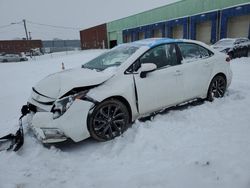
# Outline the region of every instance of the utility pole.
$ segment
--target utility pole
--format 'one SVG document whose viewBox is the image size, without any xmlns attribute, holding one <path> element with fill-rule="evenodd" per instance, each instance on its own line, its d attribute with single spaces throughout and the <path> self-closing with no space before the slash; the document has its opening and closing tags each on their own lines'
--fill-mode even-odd
<svg viewBox="0 0 250 188">
<path fill-rule="evenodd" d="M 31 40 L 32 39 L 31 34 L 31 32 L 27 32 L 29 33 L 29 40 Z"/>
<path fill-rule="evenodd" d="M 28 38 L 28 35 L 26 25 L 26 21 L 27 20 L 23 19 L 24 27 L 25 28 L 26 40 L 30 40 Z"/>
</svg>

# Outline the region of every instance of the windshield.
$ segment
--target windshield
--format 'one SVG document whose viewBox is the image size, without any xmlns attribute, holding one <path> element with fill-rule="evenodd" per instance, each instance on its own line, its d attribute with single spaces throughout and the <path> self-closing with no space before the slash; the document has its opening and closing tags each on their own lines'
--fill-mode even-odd
<svg viewBox="0 0 250 188">
<path fill-rule="evenodd" d="M 86 68 L 99 70 L 101 71 L 106 69 L 107 68 L 121 65 L 124 62 L 138 49 L 138 47 L 129 45 L 121 45 L 95 58 L 82 66 L 82 68 Z"/>
<path fill-rule="evenodd" d="M 235 40 L 229 39 L 225 40 L 221 40 L 214 44 L 214 46 L 229 46 L 234 44 Z"/>
</svg>

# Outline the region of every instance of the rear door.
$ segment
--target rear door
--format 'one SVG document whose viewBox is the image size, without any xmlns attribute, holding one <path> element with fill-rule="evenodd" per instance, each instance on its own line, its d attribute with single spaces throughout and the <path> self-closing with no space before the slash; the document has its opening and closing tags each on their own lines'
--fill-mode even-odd
<svg viewBox="0 0 250 188">
<path fill-rule="evenodd" d="M 167 44 L 159 46 L 152 49 L 147 52 L 138 60 L 139 64 L 148 63 L 154 63 L 158 68 L 152 72 L 148 73 L 145 78 L 140 78 L 140 68 L 138 73 L 134 74 L 135 82 L 137 90 L 138 100 L 139 114 L 145 114 L 150 113 L 161 109 L 165 107 L 170 106 L 177 103 L 181 101 L 182 95 L 181 91 L 182 83 L 181 75 L 178 69 L 178 60 L 176 52 L 176 44 Z"/>
<path fill-rule="evenodd" d="M 182 59 L 181 64 L 179 69 L 183 74 L 183 85 L 184 83 L 183 92 L 183 100 L 187 100 L 199 97 L 206 95 L 207 89 L 207 87 L 209 83 L 212 71 L 214 60 L 213 53 L 211 52 L 207 49 L 199 45 L 192 43 L 179 43 L 178 46 L 182 55 Z"/>
</svg>

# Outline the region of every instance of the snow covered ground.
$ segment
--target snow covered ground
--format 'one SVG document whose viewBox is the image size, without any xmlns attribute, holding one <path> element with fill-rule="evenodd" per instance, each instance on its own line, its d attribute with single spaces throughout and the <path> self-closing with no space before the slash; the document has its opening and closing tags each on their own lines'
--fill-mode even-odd
<svg viewBox="0 0 250 188">
<path fill-rule="evenodd" d="M 250 188 L 250 58 L 242 58 L 231 61 L 233 73 L 233 82 L 224 98 L 216 100 L 212 103 L 206 102 L 200 105 L 190 106 L 181 110 L 174 109 L 155 117 L 150 121 L 142 122 L 137 121 L 123 136 L 105 143 L 98 143 L 90 139 L 76 144 L 63 144 L 59 148 L 53 147 L 47 148 L 41 145 L 30 133 L 26 132 L 24 145 L 21 151 L 17 153 L 11 152 L 0 152 L 0 188 L 54 188 L 58 187 L 62 188 L 99 187 L 103 188 L 122 187 L 139 187 L 202 188 Z M 61 63 L 64 62 L 66 69 L 80 65 L 104 51 L 100 50 L 92 50 L 90 51 L 60 53 L 38 57 L 34 60 L 27 62 L 0 64 L 0 136 L 15 130 L 20 112 L 20 107 L 25 104 L 33 85 L 48 74 L 61 70 Z"/>
</svg>

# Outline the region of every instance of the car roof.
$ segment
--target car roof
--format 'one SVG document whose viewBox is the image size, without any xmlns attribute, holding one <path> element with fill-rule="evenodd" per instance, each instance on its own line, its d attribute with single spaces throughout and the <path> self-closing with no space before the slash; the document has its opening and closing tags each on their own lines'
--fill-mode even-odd
<svg viewBox="0 0 250 188">
<path fill-rule="evenodd" d="M 164 38 L 148 38 L 150 39 L 145 39 L 137 41 L 130 43 L 131 45 L 140 46 L 147 46 L 151 48 L 158 45 L 162 44 L 173 43 L 182 42 L 184 41 L 180 39 Z"/>
<path fill-rule="evenodd" d="M 181 43 L 185 42 L 188 43 L 192 43 L 200 45 L 212 51 L 214 50 L 212 49 L 207 45 L 206 44 L 196 40 L 186 39 L 182 39 L 164 38 L 147 38 L 149 39 L 145 39 L 132 42 L 128 43 L 119 44 L 117 47 L 122 46 L 132 46 L 140 48 L 141 47 L 153 48 L 154 47 L 163 44 L 177 43 Z"/>
<path fill-rule="evenodd" d="M 250 39 L 243 37 L 239 37 L 241 38 L 224 38 L 218 41 L 222 41 L 231 40 L 233 41 L 245 39 L 243 40 L 248 40 Z"/>
</svg>

